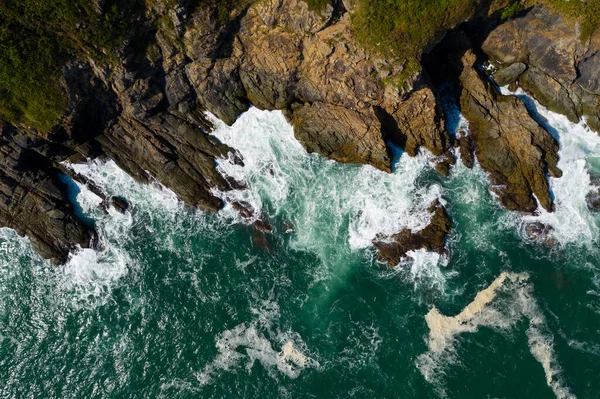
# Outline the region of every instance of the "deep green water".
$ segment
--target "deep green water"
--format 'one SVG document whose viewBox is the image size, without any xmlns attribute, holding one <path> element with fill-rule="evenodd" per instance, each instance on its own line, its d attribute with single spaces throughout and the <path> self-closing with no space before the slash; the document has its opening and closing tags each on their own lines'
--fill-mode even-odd
<svg viewBox="0 0 600 399">
<path fill-rule="evenodd" d="M 140 186 L 111 163 L 74 166 L 112 194 L 123 195 L 133 204 L 130 214 L 104 214 L 95 207 L 99 200 L 83 187 L 77 197 L 86 215 L 95 219 L 102 238 L 102 251 L 81 250 L 66 266 L 57 270 L 43 262 L 31 250 L 27 241 L 5 229 L 0 234 L 0 398 L 351 398 L 600 398 L 600 218 L 586 210 L 585 195 L 590 189 L 590 171 L 600 172 L 600 137 L 540 108 L 541 117 L 560 135 L 563 178 L 552 180 L 557 212 L 528 218 L 501 210 L 489 191 L 487 177 L 478 166 L 471 172 L 459 164 L 447 180 L 436 175 L 425 155 L 412 159 L 401 154 L 395 173 L 390 176 L 365 166 L 342 165 L 305 153 L 280 114 L 250 110 L 232 128 L 220 127 L 215 134 L 241 152 L 247 165 L 242 168 L 222 161 L 224 171 L 249 184 L 251 190 L 222 195 L 246 200 L 265 215 L 277 231 L 268 240 L 269 251 L 255 244 L 252 232 L 229 207 L 217 215 L 184 208 L 169 191 L 156 186 Z M 428 222 L 427 207 L 434 198 L 442 198 L 454 222 L 447 258 L 420 252 L 392 271 L 377 263 L 369 243 L 378 232 L 393 233 L 403 227 L 420 228 Z M 438 329 L 443 345 L 432 345 L 425 317 L 433 307 L 446 316 L 457 315 L 504 272 L 519 274 L 521 281 L 500 283 L 487 303 L 455 329 Z M 551 248 L 527 241 L 520 230 L 529 218 L 552 224 L 558 245 Z M 296 232 L 283 232 L 282 225 L 292 223 Z"/>
</svg>

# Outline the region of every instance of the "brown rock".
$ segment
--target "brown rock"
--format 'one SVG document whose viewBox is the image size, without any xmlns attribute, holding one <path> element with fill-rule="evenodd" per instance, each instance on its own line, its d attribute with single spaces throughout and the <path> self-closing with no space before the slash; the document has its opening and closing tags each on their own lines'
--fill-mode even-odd
<svg viewBox="0 0 600 399">
<path fill-rule="evenodd" d="M 509 20 L 493 30 L 482 45 L 482 49 L 494 60 L 506 65 L 513 63 L 524 63 L 529 67 L 519 78 L 519 85 L 529 92 L 543 105 L 556 112 L 566 115 L 571 121 L 576 122 L 585 115 L 591 128 L 599 131 L 600 105 L 600 42 L 600 34 L 594 33 L 588 40 L 582 41 L 580 37 L 580 29 L 575 26 L 575 21 L 562 15 L 553 13 L 543 6 L 536 6 L 522 16 Z"/>
<path fill-rule="evenodd" d="M 378 236 L 373 242 L 374 247 L 378 250 L 378 261 L 386 264 L 391 267 L 398 265 L 402 259 L 406 257 L 407 252 L 422 249 L 432 252 L 443 253 L 445 249 L 445 241 L 451 227 L 450 220 L 443 206 L 437 200 L 430 206 L 429 211 L 432 212 L 431 220 L 428 226 L 417 232 L 413 232 L 408 229 L 404 229 L 400 232 L 390 237 Z"/>
<path fill-rule="evenodd" d="M 231 203 L 232 207 L 244 218 L 249 219 L 253 217 L 254 215 L 254 210 L 250 204 L 246 202 L 242 201 L 235 201 Z"/>
<path fill-rule="evenodd" d="M 548 132 L 532 119 L 521 100 L 513 96 L 504 96 L 498 93 L 491 83 L 481 76 L 475 66 L 476 57 L 469 49 L 462 58 L 462 71 L 460 77 L 462 89 L 460 98 L 461 110 L 469 122 L 470 134 L 473 140 L 476 155 L 482 167 L 489 172 L 494 184 L 493 190 L 499 195 L 501 204 L 508 209 L 532 212 L 537 208 L 533 193 L 547 211 L 552 211 L 553 205 L 546 173 L 558 177 L 562 174 L 556 165 L 558 161 L 558 144 Z"/>
<path fill-rule="evenodd" d="M 381 125 L 372 108 L 357 110 L 321 103 L 314 103 L 299 108 L 294 111 L 291 118 L 296 138 L 306 147 L 309 152 L 315 152 L 327 157 L 343 162 L 369 164 L 379 169 L 391 172 L 391 162 L 386 145 L 382 136 Z"/>
</svg>

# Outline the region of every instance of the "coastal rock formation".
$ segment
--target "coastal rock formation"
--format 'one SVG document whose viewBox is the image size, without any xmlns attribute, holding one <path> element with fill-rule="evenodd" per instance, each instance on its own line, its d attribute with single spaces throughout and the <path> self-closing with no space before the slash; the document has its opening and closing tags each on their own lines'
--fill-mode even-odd
<svg viewBox="0 0 600 399">
<path fill-rule="evenodd" d="M 578 122 L 581 118 L 585 118 L 589 126 L 596 131 L 600 131 L 600 37 L 598 33 L 582 40 L 579 26 L 576 22 L 558 14 L 553 13 L 543 6 L 536 6 L 522 17 L 509 20 L 493 30 L 482 45 L 482 49 L 500 69 L 496 74 L 500 74 L 500 86 L 518 81 L 521 87 L 532 94 L 541 104 L 556 112 L 566 115 L 571 121 Z M 523 64 L 527 68 L 519 73 L 509 73 L 504 71 L 512 70 L 516 72 L 522 69 Z"/>
<path fill-rule="evenodd" d="M 492 189 L 498 194 L 501 204 L 508 209 L 533 212 L 537 207 L 533 194 L 547 211 L 552 211 L 553 203 L 546 173 L 559 178 L 563 173 L 557 168 L 558 156 L 558 144 L 554 138 L 531 117 L 521 100 L 513 96 L 502 96 L 481 74 L 476 68 L 476 56 L 468 49 L 462 59 L 462 72 L 459 78 L 462 87 L 460 101 L 462 112 L 469 122 L 470 134 L 473 140 L 476 155 L 482 167 L 489 172 L 494 185 Z"/>
<path fill-rule="evenodd" d="M 372 242 L 378 253 L 378 261 L 386 264 L 391 267 L 398 265 L 402 259 L 406 257 L 408 252 L 423 249 L 431 252 L 444 253 L 446 236 L 450 231 L 451 226 L 450 221 L 445 209 L 439 201 L 434 201 L 428 210 L 432 213 L 431 219 L 428 226 L 419 231 L 414 232 L 409 229 L 404 229 L 398 233 L 389 237 L 379 236 Z"/>
<path fill-rule="evenodd" d="M 229 125 L 250 107 L 283 111 L 294 128 L 295 135 L 307 150 L 343 162 L 366 164 L 387 172 L 393 168 L 388 142 L 401 147 L 408 156 L 415 156 L 422 147 L 434 155 L 437 170 L 446 176 L 455 160 L 450 150 L 454 141 L 447 132 L 435 82 L 440 76 L 455 82 L 462 111 L 470 123 L 470 133 L 457 137 L 463 163 L 472 167 L 475 156 L 490 175 L 503 207 L 532 213 L 537 207 L 535 196 L 545 209 L 553 209 L 546 175 L 559 176 L 556 141 L 531 118 L 520 99 L 501 95 L 477 68 L 476 54 L 441 40 L 449 26 L 437 32 L 424 53 L 443 53 L 438 66 L 421 71 L 417 61 L 404 56 L 367 51 L 356 39 L 352 23 L 357 8 L 354 0 L 334 1 L 317 11 L 301 0 L 238 1 L 224 13 L 212 3 L 154 0 L 146 3 L 112 56 L 100 60 L 80 49 L 62 69 L 62 86 L 67 96 L 66 111 L 54 128 L 42 132 L 23 124 L 4 124 L 0 167 L 5 178 L 0 179 L 0 192 L 6 193 L 0 223 L 30 237 L 35 248 L 45 257 L 62 264 L 72 248 L 93 246 L 94 229 L 78 219 L 59 172 L 90 186 L 88 181 L 66 170 L 63 163 L 108 157 L 141 183 L 156 180 L 174 191 L 185 204 L 214 212 L 224 205 L 215 192 L 244 188 L 241 184 L 217 171 L 217 162 L 244 163 L 236 151 L 209 135 L 214 125 L 206 110 Z M 577 41 L 571 23 L 538 7 L 491 30 L 482 47 L 499 69 L 495 76 L 499 84 L 518 82 L 544 104 L 569 116 L 573 121 L 585 116 L 590 126 L 598 126 L 599 65 L 597 34 L 583 43 Z M 397 238 L 404 248 L 431 248 L 438 251 L 443 224 L 433 217 L 432 231 L 425 229 L 420 236 L 401 231 Z M 468 15 L 489 18 L 494 11 L 487 2 L 479 2 Z M 270 225 L 257 223 L 256 229 L 270 231 Z M 96 12 L 103 13 L 104 2 L 97 2 Z M 407 251 L 397 250 L 391 261 Z M 242 206 L 237 210 L 244 216 L 248 210 Z"/>
<path fill-rule="evenodd" d="M 4 124 L 1 129 L 0 144 L 0 222 L 3 226 L 12 228 L 20 235 L 28 237 L 34 250 L 44 257 L 55 263 L 63 263 L 68 260 L 69 252 L 79 247 L 87 248 L 93 245 L 95 236 L 93 229 L 82 222 L 75 214 L 75 208 L 69 200 L 68 188 L 59 178 L 59 170 L 42 154 L 51 154 L 57 149 L 45 140 L 34 138 L 17 130 L 13 126 Z"/>
</svg>

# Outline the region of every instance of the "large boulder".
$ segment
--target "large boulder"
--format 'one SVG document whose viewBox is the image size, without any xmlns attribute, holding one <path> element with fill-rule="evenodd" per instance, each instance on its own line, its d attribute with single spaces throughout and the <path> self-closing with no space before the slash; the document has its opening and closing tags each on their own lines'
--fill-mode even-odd
<svg viewBox="0 0 600 399">
<path fill-rule="evenodd" d="M 406 228 L 402 230 L 398 233 L 388 237 L 380 235 L 375 238 L 373 244 L 377 251 L 378 261 L 386 264 L 391 267 L 395 267 L 406 257 L 408 252 L 421 249 L 442 254 L 445 250 L 446 237 L 449 233 L 451 228 L 451 223 L 445 209 L 440 202 L 437 200 L 430 205 L 429 211 L 432 215 L 429 223 L 424 229 L 414 232 Z"/>
<path fill-rule="evenodd" d="M 591 128 L 599 130 L 600 104 L 600 30 L 593 33 L 591 37 L 583 40 L 575 21 L 560 14 L 553 13 L 546 7 L 536 6 L 523 15 L 505 22 L 493 30 L 482 45 L 482 49 L 501 68 L 522 64 L 527 65 L 527 69 L 519 77 L 519 85 L 532 94 L 543 105 L 556 112 L 566 115 L 571 121 L 576 122 L 585 116 Z"/>
</svg>

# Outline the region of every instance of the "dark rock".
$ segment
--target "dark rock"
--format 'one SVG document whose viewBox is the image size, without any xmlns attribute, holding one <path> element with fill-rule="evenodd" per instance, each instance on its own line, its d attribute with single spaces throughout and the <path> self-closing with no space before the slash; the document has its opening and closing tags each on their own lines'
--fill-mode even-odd
<svg viewBox="0 0 600 399">
<path fill-rule="evenodd" d="M 595 188 L 588 193 L 586 197 L 586 203 L 589 210 L 593 212 L 600 212 L 600 189 L 596 188 Z"/>
<path fill-rule="evenodd" d="M 272 247 L 268 237 L 267 236 L 264 231 L 258 229 L 254 229 L 252 235 L 252 240 L 255 247 L 261 250 L 266 252 L 270 252 L 272 249 Z"/>
<path fill-rule="evenodd" d="M 402 259 L 406 257 L 407 252 L 422 249 L 432 252 L 436 252 L 441 254 L 445 252 L 445 241 L 451 227 L 450 220 L 443 206 L 437 200 L 430 206 L 429 211 L 432 212 L 431 220 L 428 226 L 417 232 L 413 232 L 408 229 L 404 229 L 400 232 L 390 237 L 378 236 L 373 242 L 374 247 L 378 250 L 378 261 L 386 264 L 391 267 L 398 265 Z"/>
<path fill-rule="evenodd" d="M 450 172 L 450 167 L 456 164 L 456 159 L 449 153 L 451 152 L 447 152 L 443 155 L 438 157 L 433 161 L 434 167 L 442 176 L 449 176 Z"/>
<path fill-rule="evenodd" d="M 247 219 L 251 219 L 254 215 L 254 210 L 250 204 L 244 201 L 235 201 L 231 203 L 232 207 L 244 218 Z"/>
<path fill-rule="evenodd" d="M 540 222 L 530 222 L 525 224 L 523 229 L 526 236 L 531 240 L 551 247 L 556 245 L 557 241 L 552 235 L 553 229 L 552 227 L 547 225 Z"/>
<path fill-rule="evenodd" d="M 59 178 L 60 172 L 53 163 L 33 149 L 39 146 L 50 148 L 46 154 L 50 155 L 53 151 L 52 144 L 42 139 L 32 139 L 28 141 L 28 148 L 23 148 L 16 144 L 25 142 L 19 137 L 27 133 L 5 124 L 1 129 L 0 144 L 0 225 L 14 229 L 19 235 L 28 237 L 34 250 L 44 258 L 56 264 L 65 263 L 69 257 L 69 253 L 79 247 L 88 248 L 93 246 L 96 235 L 92 227 L 88 226 L 77 216 L 66 185 Z"/>
<path fill-rule="evenodd" d="M 470 136 L 467 132 L 463 132 L 458 140 L 460 153 L 461 157 L 461 161 L 467 168 L 471 169 L 474 165 L 475 158 L 473 144 Z"/>
<path fill-rule="evenodd" d="M 273 230 L 271 226 L 271 225 L 264 221 L 259 219 L 257 219 L 252 224 L 255 229 L 260 231 L 262 232 L 271 233 Z"/>
<path fill-rule="evenodd" d="M 125 213 L 129 210 L 130 206 L 129 202 L 124 198 L 119 196 L 113 196 L 110 198 L 111 206 L 116 210 L 121 213 Z"/>
</svg>

